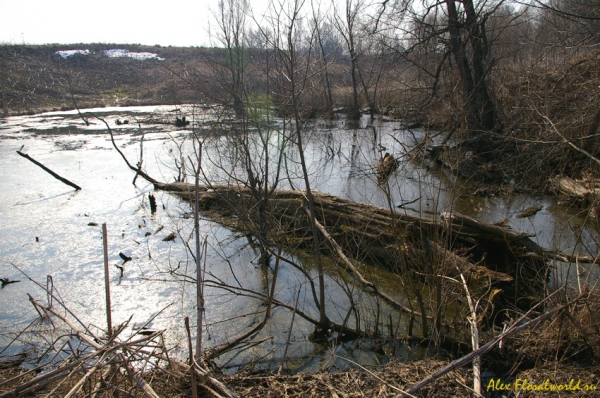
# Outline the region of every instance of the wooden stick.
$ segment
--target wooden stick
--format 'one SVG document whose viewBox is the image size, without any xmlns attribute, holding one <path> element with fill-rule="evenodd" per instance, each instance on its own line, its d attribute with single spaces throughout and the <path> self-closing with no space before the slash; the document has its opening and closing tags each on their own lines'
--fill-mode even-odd
<svg viewBox="0 0 600 398">
<path fill-rule="evenodd" d="M 39 162 L 32 158 L 28 155 L 23 153 L 20 151 L 16 151 L 19 155 L 27 159 L 47 172 L 55 178 L 68 185 L 72 187 L 76 190 L 81 190 L 82 188 L 70 181 L 60 176 Z"/>
<path fill-rule="evenodd" d="M 84 329 L 87 332 L 92 335 L 93 334 L 85 324 L 62 302 L 60 297 L 57 297 L 53 292 L 54 289 L 52 276 L 49 274 L 47 278 L 48 286 L 44 286 L 37 281 L 31 277 L 20 268 L 13 263 L 10 264 L 24 275 L 28 279 L 33 283 L 45 291 L 47 295 L 48 299 L 48 307 L 53 307 L 53 301 L 55 300 L 61 305 L 65 312 L 72 316 Z M 36 304 L 41 308 L 46 308 L 37 301 L 34 303 L 32 300 L 32 302 L 39 314 Z M 29 295 L 31 302 L 32 297 Z M 42 317 L 42 314 L 39 316 Z"/>
<path fill-rule="evenodd" d="M 477 319 L 477 308 L 478 304 L 474 303 L 465 278 L 462 272 L 459 270 L 461 279 L 465 292 L 469 308 L 471 313 L 470 317 L 467 317 L 471 328 L 472 350 L 476 351 L 480 348 L 479 327 Z M 476 397 L 482 397 L 481 392 L 481 357 L 475 357 L 472 362 L 473 376 L 473 390 Z"/>
<path fill-rule="evenodd" d="M 195 373 L 194 368 L 195 367 L 191 336 L 189 320 L 189 317 L 185 317 L 185 325 L 187 336 L 188 344 L 189 358 L 189 362 L 191 374 L 191 381 L 192 397 L 197 398 L 197 389 Z"/>
<path fill-rule="evenodd" d="M 105 282 L 106 305 L 107 327 L 107 335 L 110 339 L 113 330 L 112 326 L 111 309 L 111 302 L 110 291 L 109 276 L 108 253 L 108 248 L 107 227 L 106 223 L 102 223 L 103 245 L 104 260 Z"/>
</svg>

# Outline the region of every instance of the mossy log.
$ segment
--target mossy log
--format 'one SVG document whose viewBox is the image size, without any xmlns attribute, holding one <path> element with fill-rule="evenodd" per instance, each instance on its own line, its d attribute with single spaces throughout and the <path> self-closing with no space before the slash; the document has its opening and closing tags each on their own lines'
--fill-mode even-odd
<svg viewBox="0 0 600 398">
<path fill-rule="evenodd" d="M 359 203 L 322 193 L 314 192 L 315 211 L 318 221 L 342 249 L 348 258 L 369 265 L 380 267 L 402 275 L 429 278 L 439 275 L 456 276 L 459 270 L 486 283 L 490 282 L 503 291 L 503 300 L 507 306 L 527 302 L 542 293 L 547 283 L 549 271 L 548 262 L 558 254 L 545 249 L 530 239 L 531 235 L 516 232 L 500 226 L 483 223 L 463 215 L 445 213 L 435 218 L 416 217 L 367 204 Z M 223 186 L 200 187 L 199 198 L 200 210 L 229 226 L 250 234 L 255 232 L 260 219 L 257 209 L 266 207 L 268 213 L 265 217 L 270 243 L 282 242 L 289 247 L 308 248 L 312 243 L 312 234 L 309 221 L 304 211 L 305 201 L 303 191 L 273 191 L 265 200 L 268 206 L 258 206 L 257 194 L 248 189 Z M 154 188 L 171 192 L 193 203 L 194 184 L 181 183 L 163 184 L 158 182 Z M 336 249 L 324 244 L 323 250 L 335 256 Z"/>
</svg>

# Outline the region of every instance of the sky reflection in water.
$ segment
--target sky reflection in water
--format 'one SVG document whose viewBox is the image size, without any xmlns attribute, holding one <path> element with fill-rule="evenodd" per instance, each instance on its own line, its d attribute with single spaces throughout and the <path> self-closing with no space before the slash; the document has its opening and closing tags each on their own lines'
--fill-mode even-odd
<svg viewBox="0 0 600 398">
<path fill-rule="evenodd" d="M 133 317 L 131 325 L 143 325 L 156 313 L 166 308 L 149 326 L 155 329 L 167 329 L 168 344 L 184 346 L 183 317 L 195 318 L 195 285 L 180 282 L 167 270 L 172 269 L 195 278 L 193 260 L 178 237 L 173 243 L 161 240 L 172 231 L 181 230 L 183 236 L 190 236 L 192 228 L 188 205 L 163 192 L 154 192 L 159 206 L 158 214 L 151 216 L 147 201 L 152 186 L 138 177 L 136 186 L 132 185 L 133 175 L 113 148 L 104 125 L 93 118 L 87 127 L 75 112 L 55 112 L 39 115 L 6 118 L 0 126 L 0 276 L 22 281 L 0 290 L 0 327 L 2 332 L 21 328 L 37 316 L 27 299 L 28 293 L 41 301 L 47 295 L 23 276 L 11 263 L 37 281 L 44 283 L 47 275 L 52 275 L 55 287 L 69 308 L 92 325 L 103 329 L 105 322 L 105 305 L 101 223 L 108 225 L 109 255 L 113 325 Z M 568 248 L 575 245 L 575 238 L 568 228 L 568 221 L 580 222 L 578 218 L 545 198 L 518 196 L 509 199 L 472 197 L 472 188 L 439 171 L 429 172 L 406 160 L 390 181 L 392 205 L 415 202 L 400 210 L 415 214 L 420 211 L 436 213 L 453 209 L 489 222 L 507 217 L 512 228 L 518 231 L 535 232 L 541 246 Z M 375 124 L 379 136 L 375 139 L 371 128 L 350 131 L 340 122 L 321 125 L 309 135 L 306 153 L 313 189 L 358 201 L 388 207 L 386 196 L 377 184 L 373 169 L 384 151 L 400 157 L 423 133 L 408 134 L 392 122 Z M 244 288 L 264 291 L 267 276 L 257 264 L 257 253 L 249 246 L 246 238 L 204 220 L 201 229 L 209 244 L 207 264 L 211 277 L 234 285 L 241 281 Z M 264 309 L 261 302 L 207 288 L 206 318 L 209 326 L 204 340 L 210 344 L 218 344 L 260 320 Z M 177 144 L 190 133 L 158 124 L 145 124 L 144 158 L 147 172 L 156 178 L 171 182 L 175 174 L 171 156 L 178 153 Z M 135 120 L 146 117 L 173 117 L 169 107 L 94 109 L 102 114 L 116 133 L 116 142 L 133 164 L 139 155 L 139 131 Z M 242 356 L 230 356 L 232 366 L 245 363 L 251 355 L 261 356 L 270 351 L 281 355 L 290 323 L 289 311 L 276 309 L 271 324 L 259 336 L 273 338 Z M 316 315 L 304 278 L 286 264 L 281 267 L 276 298 L 292 304 L 300 287 L 299 309 Z M 215 134 L 206 141 L 204 168 L 215 181 L 232 171 L 226 139 Z M 322 353 L 311 359 L 316 347 L 305 339 L 313 327 L 296 316 L 290 358 L 310 357 L 299 368 L 309 370 L 327 360 Z M 350 307 L 337 276 L 326 279 L 330 316 L 340 323 Z M 286 150 L 288 177 L 281 181 L 281 188 L 303 188 L 296 149 L 291 144 Z M 76 192 L 15 153 L 23 144 L 24 152 L 84 189 Z M 339 351 L 365 364 L 377 364 L 382 357 L 346 346 Z M 542 204 L 545 208 L 533 218 L 519 219 L 514 216 L 527 207 Z M 133 257 L 121 278 L 115 264 L 120 264 L 119 251 Z M 367 314 L 376 304 L 374 298 L 363 294 L 360 298 Z M 132 124 L 116 126 L 117 119 L 129 118 Z M 182 148 L 184 152 L 192 151 L 188 139 Z M 274 135 L 272 144 L 275 149 L 282 144 Z M 385 319 L 391 310 L 384 308 Z M 7 343 L 0 339 L 0 348 Z"/>
</svg>

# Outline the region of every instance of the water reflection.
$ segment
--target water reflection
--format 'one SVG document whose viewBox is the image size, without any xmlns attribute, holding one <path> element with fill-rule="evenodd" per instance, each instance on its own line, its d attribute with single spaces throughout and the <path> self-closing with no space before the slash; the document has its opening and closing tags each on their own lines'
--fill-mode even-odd
<svg viewBox="0 0 600 398">
<path fill-rule="evenodd" d="M 116 153 L 103 127 L 86 127 L 74 113 L 62 113 L 8 118 L 3 121 L 0 151 L 0 228 L 0 277 L 23 280 L 0 291 L 0 326 L 3 332 L 21 328 L 37 315 L 27 303 L 27 292 L 42 299 L 46 295 L 11 266 L 15 264 L 37 281 L 51 274 L 62 298 L 75 313 L 85 314 L 87 321 L 100 329 L 104 321 L 103 277 L 101 231 L 89 223 L 108 223 L 109 235 L 113 313 L 114 322 L 123 322 L 133 314 L 135 323 L 143 323 L 164 308 L 168 308 L 151 324 L 154 329 L 168 329 L 168 341 L 184 350 L 183 317 L 195 317 L 195 271 L 191 254 L 182 243 L 193 236 L 189 205 L 165 193 L 155 192 L 160 211 L 152 216 L 145 199 L 153 187 L 138 179 L 137 186 L 131 184 L 133 176 Z M 584 216 L 547 198 L 516 195 L 505 198 L 476 196 L 477 187 L 436 168 L 428 170 L 419 160 L 411 160 L 409 155 L 423 136 L 422 131 L 404 131 L 399 123 L 377 120 L 368 128 L 366 119 L 351 127 L 342 120 L 306 125 L 305 151 L 311 183 L 315 190 L 400 211 L 434 215 L 444 211 L 458 211 L 487 222 L 503 220 L 515 231 L 536 233 L 536 242 L 545 247 L 597 254 L 598 233 L 586 226 Z M 202 220 L 201 231 L 208 238 L 206 306 L 206 342 L 217 346 L 261 320 L 264 313 L 264 297 L 249 292 L 268 293 L 274 263 L 267 270 L 259 265 L 260 252 L 245 237 L 208 220 Z M 300 189 L 304 187 L 297 146 L 289 138 L 290 125 L 276 119 L 272 124 L 245 136 L 235 136 L 235 124 L 221 125 L 221 129 L 202 128 L 204 177 L 214 183 L 247 184 L 249 175 L 257 177 L 267 174 L 269 187 Z M 286 346 L 289 328 L 293 327 L 287 365 L 301 371 L 348 366 L 338 355 L 366 364 L 376 364 L 393 355 L 411 358 L 424 354 L 419 348 L 397 343 L 392 352 L 375 352 L 372 341 L 346 342 L 329 349 L 306 340 L 314 325 L 298 316 L 291 325 L 290 311 L 277 307 L 267 327 L 255 338 L 265 343 L 225 355 L 220 362 L 233 371 L 253 360 L 262 367 L 277 368 Z M 191 133 L 158 123 L 145 123 L 144 162 L 148 174 L 165 181 L 189 178 L 191 172 L 181 173 L 181 165 L 195 154 Z M 360 311 L 349 318 L 349 326 L 383 330 L 388 318 L 398 319 L 399 314 L 356 286 L 351 279 L 331 267 L 326 278 L 328 315 L 335 321 L 343 322 L 352 305 L 348 299 L 352 294 Z M 288 263 L 280 263 L 275 299 L 291 305 L 298 299 L 298 309 L 313 317 L 318 316 L 306 277 Z M 162 120 L 161 112 L 154 108 L 95 110 L 102 113 L 115 132 L 116 143 L 134 163 L 140 157 L 138 126 L 117 125 L 118 118 L 135 113 L 142 120 Z M 569 283 L 575 288 L 596 282 L 599 268 L 558 264 L 551 286 Z M 24 144 L 31 155 L 83 186 L 83 190 L 75 194 L 13 152 Z M 386 151 L 403 161 L 384 187 L 377 184 L 376 164 Z M 121 277 L 115 266 L 122 250 L 132 257 Z M 542 205 L 544 209 L 528 219 L 515 216 L 531 205 Z M 213 114 L 195 114 L 194 125 L 216 120 Z M 379 270 L 372 270 L 374 276 L 390 280 L 395 277 Z M 179 234 L 173 243 L 161 240 L 171 231 Z M 288 261 L 303 262 L 300 257 L 287 253 Z M 244 288 L 244 292 L 223 289 L 223 285 Z M 383 322 L 375 324 L 376 311 Z M 60 137 L 60 148 L 56 148 L 57 133 Z M 0 337 L 0 348 L 8 343 Z M 308 267 L 313 278 L 317 273 Z"/>
</svg>

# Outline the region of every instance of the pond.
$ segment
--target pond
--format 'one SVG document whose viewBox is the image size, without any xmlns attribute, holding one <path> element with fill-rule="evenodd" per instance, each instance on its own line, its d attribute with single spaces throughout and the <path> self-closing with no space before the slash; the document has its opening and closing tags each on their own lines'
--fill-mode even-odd
<svg viewBox="0 0 600 398">
<path fill-rule="evenodd" d="M 37 315 L 26 294 L 44 301 L 46 293 L 35 281 L 45 287 L 50 274 L 55 291 L 68 308 L 96 331 L 106 327 L 102 233 L 101 224 L 107 223 L 113 325 L 130 319 L 129 330 L 145 325 L 154 330 L 166 330 L 167 344 L 183 357 L 186 351 L 184 317 L 196 318 L 196 284 L 184 282 L 184 276 L 195 278 L 194 261 L 184 242 L 191 238 L 193 225 L 189 204 L 167 193 L 153 190 L 153 185 L 138 177 L 133 185 L 134 175 L 114 148 L 104 122 L 88 115 L 88 124 L 74 111 L 66 111 L 0 119 L 0 277 L 21 282 L 7 285 L 0 292 L 0 352 L 6 354 L 19 348 L 11 343 L 15 331 L 24 329 Z M 399 122 L 380 119 L 350 127 L 344 119 L 316 121 L 303 127 L 311 189 L 382 207 L 394 206 L 399 211 L 431 217 L 444 211 L 457 211 L 489 223 L 502 220 L 515 231 L 536 233 L 534 240 L 543 247 L 596 255 L 597 234 L 577 210 L 558 204 L 553 198 L 512 194 L 509 198 L 475 196 L 476 186 L 453 177 L 445 170 L 432 168 L 411 157 L 409 152 L 425 137 L 423 130 L 406 131 Z M 205 177 L 215 183 L 244 180 L 246 174 L 239 166 L 238 146 L 230 133 L 237 122 L 233 119 L 213 128 L 218 112 L 194 107 L 154 106 L 81 110 L 101 117 L 114 131 L 116 144 L 133 165 L 140 157 L 140 141 L 143 136 L 143 164 L 147 173 L 160 181 L 171 182 L 182 173 L 177 167 L 193 153 L 192 130 L 204 139 L 202 166 Z M 256 339 L 264 342 L 225 355 L 217 362 L 231 372 L 250 364 L 259 368 L 278 368 L 285 351 L 287 368 L 300 371 L 348 367 L 344 357 L 365 365 L 376 365 L 394 356 L 405 359 L 420 358 L 427 353 L 418 345 L 404 344 L 391 351 L 377 349 L 377 341 L 354 341 L 329 347 L 307 340 L 314 326 L 284 309 L 276 307 L 271 320 Z M 272 271 L 259 266 L 259 253 L 247 237 L 204 218 L 200 226 L 201 235 L 207 239 L 206 270 L 209 279 L 260 293 L 267 289 Z M 221 344 L 262 319 L 265 309 L 261 300 L 210 286 L 206 287 L 206 327 L 204 341 L 209 345 Z M 326 285 L 328 315 L 341 324 L 350 308 L 349 293 L 360 310 L 361 328 L 384 329 L 388 318 L 398 319 L 397 313 L 332 268 L 327 268 Z M 275 118 L 267 129 L 255 128 L 247 141 L 255 160 L 264 160 L 258 149 L 267 142 L 273 167 L 267 173 L 283 189 L 304 187 L 296 146 L 282 138 L 289 125 Z M 275 298 L 313 316 L 318 316 L 305 277 L 289 264 L 281 261 Z M 378 185 L 375 171 L 378 159 L 387 151 L 400 159 L 400 167 L 388 180 L 389 195 Z M 82 187 L 82 191 L 74 191 L 16 153 L 18 149 Z M 578 270 L 559 264 L 551 282 L 554 287 L 574 278 Z M 529 218 L 517 218 L 518 213 L 531 206 L 542 206 L 542 210 Z M 172 121 L 184 113 L 193 124 L 184 128 L 176 127 Z M 369 276 L 389 281 L 396 277 L 374 268 Z M 158 211 L 151 215 L 147 194 L 153 193 L 158 203 Z M 121 275 L 116 265 L 122 264 L 121 253 L 132 258 Z M 597 267 L 587 270 L 586 278 L 597 278 Z M 390 292 L 399 301 L 404 299 L 400 288 Z M 162 240 L 172 232 L 178 232 L 175 241 Z M 295 254 L 285 254 L 290 261 L 302 261 Z M 275 154 L 284 153 L 279 164 Z"/>
</svg>

